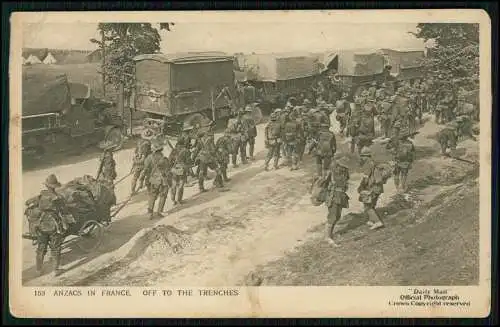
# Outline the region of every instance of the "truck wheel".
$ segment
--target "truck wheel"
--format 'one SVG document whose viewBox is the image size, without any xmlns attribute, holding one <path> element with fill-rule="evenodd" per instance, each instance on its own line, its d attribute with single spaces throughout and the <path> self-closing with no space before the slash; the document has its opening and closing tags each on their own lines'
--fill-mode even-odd
<svg viewBox="0 0 500 327">
<path fill-rule="evenodd" d="M 187 126 L 192 126 L 196 128 L 200 128 L 200 127 L 208 125 L 210 121 L 208 118 L 203 115 L 199 113 L 197 113 L 189 116 L 184 120 L 184 124 L 189 125 Z"/>
<path fill-rule="evenodd" d="M 108 132 L 105 136 L 104 143 L 104 147 L 111 145 L 114 145 L 116 150 L 120 149 L 122 146 L 124 141 L 122 132 L 119 127 L 115 127 L 108 131 Z"/>
</svg>

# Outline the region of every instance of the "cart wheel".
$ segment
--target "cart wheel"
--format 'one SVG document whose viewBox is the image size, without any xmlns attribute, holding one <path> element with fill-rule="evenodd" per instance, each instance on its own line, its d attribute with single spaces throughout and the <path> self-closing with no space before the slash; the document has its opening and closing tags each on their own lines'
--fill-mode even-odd
<svg viewBox="0 0 500 327">
<path fill-rule="evenodd" d="M 102 242 L 102 239 L 104 232 L 103 226 L 99 222 L 92 220 L 85 223 L 80 229 L 78 233 L 78 239 L 76 240 L 76 244 L 82 251 L 86 252 L 90 252 L 98 248 Z"/>
</svg>

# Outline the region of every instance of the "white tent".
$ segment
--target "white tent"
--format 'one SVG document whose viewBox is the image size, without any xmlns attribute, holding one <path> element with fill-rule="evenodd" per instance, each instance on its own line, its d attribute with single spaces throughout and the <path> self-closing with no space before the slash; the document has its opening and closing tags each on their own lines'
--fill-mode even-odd
<svg viewBox="0 0 500 327">
<path fill-rule="evenodd" d="M 51 53 L 49 52 L 43 61 L 44 64 L 56 64 L 57 62 L 57 61 Z"/>
<path fill-rule="evenodd" d="M 36 56 L 32 55 L 30 55 L 26 61 L 27 64 L 39 64 L 41 63 L 40 59 Z"/>
</svg>

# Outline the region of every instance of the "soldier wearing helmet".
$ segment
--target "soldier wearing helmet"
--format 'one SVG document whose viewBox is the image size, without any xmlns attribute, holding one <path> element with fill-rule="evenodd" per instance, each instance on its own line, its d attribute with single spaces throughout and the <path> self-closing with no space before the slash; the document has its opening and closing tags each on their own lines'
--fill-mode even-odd
<svg viewBox="0 0 500 327">
<path fill-rule="evenodd" d="M 393 173 L 395 186 L 398 191 L 406 191 L 406 182 L 409 171 L 415 159 L 415 148 L 413 143 L 409 140 L 409 136 L 410 136 L 416 133 L 405 133 L 397 137 L 392 139 L 386 146 L 392 153 L 394 161 L 394 169 Z"/>
<path fill-rule="evenodd" d="M 158 142 L 154 142 L 152 146 L 152 152 L 146 159 L 144 165 L 144 172 L 148 193 L 148 213 L 151 219 L 158 217 L 163 217 L 162 211 L 163 212 L 169 189 L 171 183 L 170 178 L 170 167 L 171 169 L 170 161 L 163 154 L 163 145 Z M 156 213 L 154 211 L 155 203 L 158 198 L 158 205 Z"/>
<path fill-rule="evenodd" d="M 326 177 L 326 183 L 325 188 L 328 190 L 326 194 L 325 204 L 328 208 L 327 223 L 325 234 L 326 240 L 333 245 L 337 245 L 333 239 L 334 233 L 334 229 L 338 221 L 340 220 L 343 208 L 349 208 L 349 197 L 347 193 L 350 176 L 347 157 L 343 157 L 337 158 L 331 162 Z"/>
<path fill-rule="evenodd" d="M 116 171 L 116 163 L 113 157 L 114 146 L 111 145 L 104 148 L 104 151 L 101 157 L 99 166 L 96 177 L 97 180 L 105 183 L 109 188 L 114 188 L 113 183 L 117 176 Z"/>
<path fill-rule="evenodd" d="M 279 167 L 280 150 L 283 137 L 282 132 L 282 125 L 279 120 L 280 110 L 278 109 L 270 115 L 270 119 L 269 123 L 265 126 L 265 146 L 268 150 L 265 161 L 265 170 L 268 171 L 270 161 L 274 159 L 274 169 L 278 169 Z"/>
<path fill-rule="evenodd" d="M 73 217 L 69 213 L 66 207 L 64 199 L 57 191 L 61 186 L 55 175 L 51 174 L 46 179 L 44 184 L 47 189 L 41 191 L 37 199 L 38 208 L 40 212 L 37 225 L 34 229 L 36 232 L 37 241 L 36 258 L 36 270 L 40 275 L 42 272 L 44 258 L 49 246 L 54 260 L 54 273 L 57 277 L 62 271 L 59 269 L 60 263 L 62 242 L 73 224 L 76 222 Z"/>
<path fill-rule="evenodd" d="M 221 169 L 217 162 L 217 153 L 214 138 L 214 134 L 213 130 L 208 130 L 202 138 L 195 149 L 192 156 L 193 161 L 199 166 L 198 177 L 198 186 L 200 192 L 206 192 L 206 189 L 204 187 L 204 181 L 207 175 L 209 168 L 217 173 L 214 181 L 215 186 L 219 189 L 223 189 L 224 187 Z"/>
<path fill-rule="evenodd" d="M 360 156 L 361 164 L 363 171 L 363 176 L 357 191 L 359 194 L 359 201 L 363 202 L 365 213 L 368 217 L 368 224 L 372 230 L 380 228 L 384 226 L 375 208 L 379 197 L 384 191 L 383 187 L 390 175 L 387 170 L 373 160 L 370 148 L 364 148 L 361 152 Z"/>
<path fill-rule="evenodd" d="M 246 143 L 249 147 L 249 153 L 250 160 L 254 160 L 254 155 L 255 139 L 257 135 L 257 130 L 255 120 L 253 116 L 253 110 L 251 106 L 247 106 L 245 109 L 245 113 L 242 118 L 242 123 L 244 127 L 243 129 L 246 135 L 245 152 L 246 157 Z"/>
</svg>

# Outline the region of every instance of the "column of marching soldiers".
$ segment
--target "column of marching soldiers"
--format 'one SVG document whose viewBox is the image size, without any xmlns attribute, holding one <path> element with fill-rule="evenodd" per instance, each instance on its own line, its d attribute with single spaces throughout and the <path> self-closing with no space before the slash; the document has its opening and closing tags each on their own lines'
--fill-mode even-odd
<svg viewBox="0 0 500 327">
<path fill-rule="evenodd" d="M 387 179 L 392 176 L 397 190 L 405 192 L 408 173 L 415 159 L 415 147 L 411 140 L 417 133 L 417 127 L 423 123 L 423 112 L 434 113 L 437 124 L 447 124 L 437 135 L 443 155 L 457 146 L 458 139 L 463 136 L 475 139 L 472 133 L 472 122 L 478 119 L 478 110 L 466 102 L 462 92 L 455 96 L 451 88 L 433 88 L 431 81 L 417 81 L 413 83 L 403 82 L 394 90 L 394 84 L 374 84 L 351 100 L 345 91 L 332 107 L 319 94 L 311 99 L 304 96 L 290 97 L 284 107 L 273 111 L 265 128 L 264 140 L 267 153 L 264 166 L 265 170 L 280 168 L 280 159 L 284 157 L 283 165 L 294 171 L 302 166 L 305 153 L 315 158 L 316 171 L 311 188 L 311 199 L 314 205 L 325 204 L 328 208 L 326 240 L 334 246 L 333 233 L 335 225 L 341 217 L 342 209 L 349 207 L 348 187 L 349 175 L 348 156 L 337 153 L 337 143 L 335 135 L 331 130 L 330 116 L 334 111 L 340 128 L 339 134 L 350 139 L 350 152 L 358 155 L 363 174 L 358 190 L 359 201 L 363 203 L 370 229 L 377 229 L 384 226 L 375 208 Z M 148 212 L 150 219 L 164 216 L 166 201 L 169 193 L 174 206 L 183 203 L 184 188 L 189 175 L 197 180 L 199 192 L 206 192 L 205 185 L 208 169 L 215 171 L 214 186 L 220 190 L 226 190 L 224 184 L 230 181 L 228 177 L 228 166 L 238 167 L 238 157 L 242 165 L 254 159 L 254 149 L 257 130 L 250 104 L 242 110 L 236 111 L 227 124 L 224 134 L 215 141 L 214 134 L 215 122 L 201 128 L 185 126 L 169 156 L 163 155 L 163 144 L 155 140 L 140 140 L 134 152 L 132 167 L 131 197 L 146 186 L 148 193 Z M 56 189 L 62 185 L 52 173 L 45 181 L 46 189 L 38 196 L 39 209 L 53 216 L 60 224 L 61 235 L 67 228 L 68 224 L 74 223 L 70 216 L 56 213 L 64 211 Z M 116 165 L 112 148 L 107 148 L 101 158 L 96 179 L 114 189 L 116 175 Z M 375 118 L 379 121 L 386 146 L 394 158 L 390 164 L 375 162 L 370 149 L 375 139 Z M 38 249 L 42 262 L 49 242 L 48 238 L 38 240 Z M 102 220 L 109 222 L 111 218 L 108 213 Z M 60 246 L 54 246 L 59 253 Z"/>
</svg>

